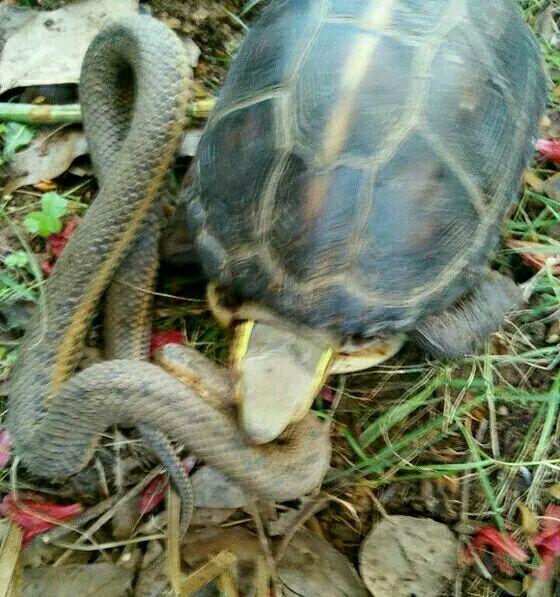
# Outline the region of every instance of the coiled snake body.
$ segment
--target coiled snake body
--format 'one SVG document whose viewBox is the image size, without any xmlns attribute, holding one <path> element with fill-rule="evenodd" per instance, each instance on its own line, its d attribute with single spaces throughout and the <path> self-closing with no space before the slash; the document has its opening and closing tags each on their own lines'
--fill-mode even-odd
<svg viewBox="0 0 560 597">
<path fill-rule="evenodd" d="M 241 484 L 248 493 L 262 499 L 294 499 L 319 484 L 329 464 L 330 451 L 327 427 L 309 415 L 277 444 L 256 447 L 248 444 L 240 432 L 232 406 L 205 399 L 204 394 L 156 365 L 128 359 L 110 360 L 75 374 L 85 336 L 96 306 L 119 268 L 124 269 L 135 262 L 153 273 L 155 260 L 149 253 L 156 244 L 139 242 L 155 216 L 153 207 L 175 152 L 189 96 L 189 73 L 181 43 L 169 29 L 151 18 L 136 16 L 105 27 L 92 42 L 85 59 L 80 84 L 84 123 L 101 188 L 99 194 L 61 256 L 45 286 L 45 306 L 31 320 L 13 373 L 7 424 L 13 436 L 16 453 L 29 471 L 44 478 L 64 477 L 78 472 L 90 460 L 100 433 L 112 424 L 151 426 L 188 449 Z M 145 313 L 131 315 L 139 345 L 146 345 Z M 144 255 L 133 254 L 150 244 Z"/>
</svg>

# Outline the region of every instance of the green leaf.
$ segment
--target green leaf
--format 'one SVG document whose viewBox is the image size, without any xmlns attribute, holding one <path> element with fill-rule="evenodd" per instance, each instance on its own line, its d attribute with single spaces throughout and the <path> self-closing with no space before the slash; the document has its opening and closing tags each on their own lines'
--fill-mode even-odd
<svg viewBox="0 0 560 597">
<path fill-rule="evenodd" d="M 6 274 L 0 271 L 0 287 L 4 286 L 11 290 L 17 296 L 23 297 L 25 299 L 31 301 L 36 302 L 36 298 L 34 294 L 29 290 Z"/>
<path fill-rule="evenodd" d="M 4 139 L 4 146 L 3 153 L 4 157 L 8 158 L 14 155 L 18 149 L 28 145 L 34 137 L 34 129 L 26 125 L 15 122 L 9 122 L 5 124 Z"/>
<path fill-rule="evenodd" d="M 29 262 L 29 258 L 28 254 L 24 251 L 17 251 L 7 255 L 4 259 L 4 264 L 9 268 L 22 268 L 26 266 Z"/>
<path fill-rule="evenodd" d="M 24 220 L 24 225 L 28 232 L 32 234 L 37 234 L 43 237 L 47 237 L 51 234 L 60 232 L 62 229 L 62 224 L 59 219 L 51 215 L 41 211 L 37 211 L 29 213 Z"/>
<path fill-rule="evenodd" d="M 41 201 L 42 211 L 49 216 L 57 219 L 65 215 L 68 210 L 68 200 L 63 196 L 55 192 L 47 192 L 42 196 Z"/>
</svg>

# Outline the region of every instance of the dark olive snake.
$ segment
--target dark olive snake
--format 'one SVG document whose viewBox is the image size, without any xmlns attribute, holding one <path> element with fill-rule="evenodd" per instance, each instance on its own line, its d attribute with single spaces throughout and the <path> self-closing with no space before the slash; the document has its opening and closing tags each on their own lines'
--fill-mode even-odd
<svg viewBox="0 0 560 597">
<path fill-rule="evenodd" d="M 157 268 L 157 201 L 175 153 L 189 97 L 191 77 L 180 40 L 165 25 L 145 16 L 136 16 L 108 25 L 96 36 L 85 56 L 80 84 L 84 125 L 100 184 L 99 193 L 59 259 L 45 286 L 45 304 L 31 319 L 12 375 L 8 419 L 16 453 L 27 470 L 48 480 L 68 476 L 80 471 L 91 459 L 100 435 L 111 425 L 136 426 L 185 446 L 194 454 L 242 485 L 247 494 L 260 499 L 284 500 L 297 498 L 320 484 L 331 459 L 328 427 L 310 414 L 277 443 L 251 447 L 239 430 L 235 410 L 225 395 L 222 403 L 203 389 L 206 383 L 215 387 L 222 372 L 209 366 L 198 386 L 191 386 L 158 365 L 140 360 L 146 358 L 149 333 L 149 300 L 144 293 L 129 290 L 141 279 L 149 286 Z M 108 360 L 76 374 L 87 330 L 100 300 L 110 284 L 106 320 Z M 119 315 L 125 307 L 131 313 L 120 322 Z"/>
</svg>

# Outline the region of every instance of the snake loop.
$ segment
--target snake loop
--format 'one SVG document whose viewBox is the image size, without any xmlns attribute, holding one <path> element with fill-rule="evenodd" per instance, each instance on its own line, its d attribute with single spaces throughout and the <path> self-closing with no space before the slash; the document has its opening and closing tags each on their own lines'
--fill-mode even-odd
<svg viewBox="0 0 560 597">
<path fill-rule="evenodd" d="M 136 242 L 152 216 L 155 202 L 173 158 L 190 95 L 188 67 L 180 41 L 165 25 L 147 17 L 135 16 L 106 26 L 93 41 L 85 57 L 80 85 L 85 130 L 100 181 L 100 192 L 59 259 L 45 287 L 44 323 L 39 311 L 32 317 L 15 366 L 9 399 L 8 424 L 14 440 L 15 451 L 29 471 L 44 478 L 68 476 L 82 469 L 91 457 L 100 434 L 110 425 L 119 424 L 151 429 L 187 446 L 198 456 L 242 484 L 246 492 L 265 499 L 294 499 L 320 483 L 331 458 L 327 427 L 310 415 L 283 438 L 281 445 L 250 446 L 240 432 L 233 406 L 221 407 L 158 366 L 131 359 L 118 359 L 95 365 L 76 375 L 85 335 L 99 301 L 127 255 L 142 244 Z"/>
</svg>

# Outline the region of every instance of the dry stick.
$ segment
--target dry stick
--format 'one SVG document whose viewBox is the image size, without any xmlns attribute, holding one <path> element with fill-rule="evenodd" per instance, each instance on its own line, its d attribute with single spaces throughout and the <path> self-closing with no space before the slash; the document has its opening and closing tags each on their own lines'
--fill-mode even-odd
<svg viewBox="0 0 560 597">
<path fill-rule="evenodd" d="M 460 519 L 463 527 L 465 527 L 468 523 L 468 506 L 470 499 L 470 475 L 466 475 L 462 480 L 461 497 L 461 510 Z M 464 568 L 460 565 L 455 580 L 455 597 L 462 597 L 463 593 L 462 589 L 464 580 Z M 464 541 L 465 543 L 465 537 L 464 528 L 463 528 L 459 534 L 460 541 L 457 548 L 459 557 Z M 457 560 L 460 561 L 460 556 Z"/>
<path fill-rule="evenodd" d="M 58 540 L 67 534 L 74 532 L 79 532 L 79 527 L 100 516 L 115 505 L 119 499 L 119 496 L 112 496 L 88 509 L 69 523 L 65 524 L 59 524 L 54 528 L 43 533 L 34 539 L 32 543 L 50 543 Z"/>
<path fill-rule="evenodd" d="M 239 597 L 238 583 L 237 581 L 236 566 L 231 566 L 222 572 L 217 579 L 216 583 L 219 591 L 225 597 Z"/>
<path fill-rule="evenodd" d="M 76 547 L 91 539 L 94 533 L 96 532 L 114 516 L 115 511 L 132 498 L 140 494 L 143 489 L 156 477 L 160 474 L 161 470 L 159 467 L 153 471 L 122 497 L 115 500 L 115 502 L 105 514 L 101 516 L 91 527 L 80 536 L 74 544 Z M 65 562 L 72 553 L 72 548 L 68 548 L 66 552 L 60 556 L 54 565 L 57 566 Z M 75 529 L 64 529 L 65 531 L 70 530 L 77 530 Z"/>
<path fill-rule="evenodd" d="M 99 488 L 102 495 L 106 498 L 110 497 L 110 492 L 106 474 L 102 463 L 100 458 L 96 457 L 94 462 L 94 466 L 96 470 L 98 477 Z"/>
<path fill-rule="evenodd" d="M 461 502 L 461 512 L 460 519 L 463 527 L 459 534 L 460 541 L 458 547 L 458 562 L 460 559 L 463 543 L 465 543 L 466 536 L 465 529 L 468 525 L 468 506 L 470 499 L 471 479 L 471 475 L 467 475 L 462 479 Z M 464 567 L 459 567 L 455 582 L 455 596 L 460 597 L 463 595 Z M 491 576 L 485 565 L 473 549 L 472 552 L 473 558 L 482 576 L 488 580 Z M 475 440 L 481 443 L 485 432 L 485 428 L 482 424 L 478 429 Z M 468 418 L 465 423 L 470 432 L 471 428 L 471 422 Z M 474 462 L 475 458 L 471 456 L 470 460 Z"/>
<path fill-rule="evenodd" d="M 295 535 L 306 522 L 320 510 L 321 510 L 330 499 L 326 496 L 317 496 L 316 499 L 305 504 L 289 530 L 285 535 L 275 551 L 275 555 L 274 558 L 276 563 L 280 562 L 284 555 L 287 548 Z"/>
<path fill-rule="evenodd" d="M 494 393 L 493 389 L 494 385 L 493 374 L 489 359 L 485 359 L 483 365 L 483 374 L 486 384 L 486 393 L 489 416 L 489 422 L 491 445 L 492 454 L 495 459 L 500 459 L 500 447 L 497 426 L 497 418 Z"/>
<path fill-rule="evenodd" d="M 200 567 L 191 574 L 182 582 L 180 594 L 182 596 L 187 597 L 195 593 L 222 574 L 225 570 L 230 569 L 237 565 L 237 557 L 231 552 L 227 550 L 223 550 L 206 563 Z"/>
<path fill-rule="evenodd" d="M 166 544 L 167 558 L 167 571 L 173 595 L 180 595 L 180 545 L 181 539 L 180 535 L 181 523 L 181 498 L 173 486 L 169 484 L 167 492 L 167 539 Z"/>
<path fill-rule="evenodd" d="M 343 395 L 346 383 L 346 375 L 340 375 L 339 380 L 333 401 L 331 409 L 333 417 L 333 423 L 334 421 L 334 415 L 338 407 Z"/>
<path fill-rule="evenodd" d="M 11 522 L 9 524 L 8 531 L 3 540 L 0 549 L 0 597 L 7 597 L 15 591 L 15 585 L 17 582 L 17 568 L 22 545 L 23 536 L 21 531 L 15 523 Z"/>
<path fill-rule="evenodd" d="M 246 506 L 246 510 L 250 513 L 253 518 L 256 527 L 257 533 L 269 571 L 270 576 L 273 582 L 274 590 L 275 594 L 282 595 L 280 588 L 281 584 L 275 560 L 271 551 L 268 539 L 266 535 L 263 523 L 255 501 L 249 501 Z"/>
<path fill-rule="evenodd" d="M 79 104 L 57 105 L 25 104 L 21 104 L 5 102 L 0 102 L 0 120 L 17 122 L 25 124 L 71 124 L 82 122 L 81 108 Z M 207 118 L 214 106 L 215 102 L 215 98 L 208 98 L 196 100 L 189 105 L 187 111 L 187 115 L 191 118 L 198 118 L 203 119 Z"/>
<path fill-rule="evenodd" d="M 262 555 L 258 555 L 255 561 L 254 583 L 255 597 L 269 597 L 270 573 L 266 560 Z"/>
</svg>

